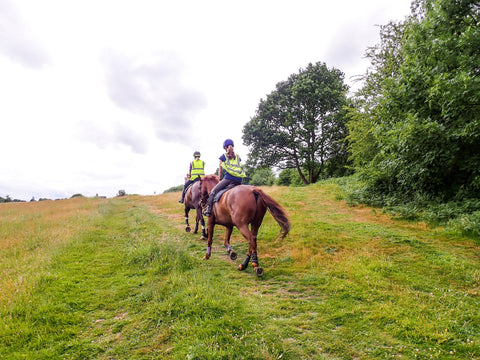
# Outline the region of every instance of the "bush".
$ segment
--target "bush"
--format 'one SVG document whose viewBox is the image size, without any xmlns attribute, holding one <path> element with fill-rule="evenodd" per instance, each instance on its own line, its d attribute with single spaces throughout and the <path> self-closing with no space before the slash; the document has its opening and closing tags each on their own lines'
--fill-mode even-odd
<svg viewBox="0 0 480 360">
<path fill-rule="evenodd" d="M 259 186 L 270 186 L 274 184 L 275 182 L 275 177 L 271 169 L 267 168 L 262 168 L 264 169 L 259 169 L 255 170 L 250 181 L 248 182 L 252 185 Z"/>
<path fill-rule="evenodd" d="M 179 185 L 172 187 L 164 191 L 163 193 L 176 192 L 182 191 L 184 186 L 185 185 Z"/>
<path fill-rule="evenodd" d="M 480 239 L 480 211 L 476 211 L 475 213 L 463 215 L 457 218 L 452 220 L 448 223 L 448 227 L 453 229 L 461 233 L 466 236 L 469 236 L 475 238 Z"/>
<path fill-rule="evenodd" d="M 370 192 L 368 186 L 356 175 L 339 178 L 333 180 L 340 186 L 344 193 L 343 199 L 351 206 L 355 206 L 361 204 L 382 208 L 383 211 L 401 219 L 408 220 L 424 221 L 432 226 L 441 225 L 467 236 L 480 238 L 480 200 L 472 198 L 446 202 L 440 198 L 434 199 L 424 193 L 418 192 L 410 203 L 406 203 L 402 197 L 388 196 L 385 195 L 381 196 L 375 192 Z"/>
<path fill-rule="evenodd" d="M 289 168 L 284 170 L 280 173 L 276 183 L 278 184 L 276 185 L 287 186 L 302 186 L 303 182 L 297 170 L 292 168 Z"/>
</svg>

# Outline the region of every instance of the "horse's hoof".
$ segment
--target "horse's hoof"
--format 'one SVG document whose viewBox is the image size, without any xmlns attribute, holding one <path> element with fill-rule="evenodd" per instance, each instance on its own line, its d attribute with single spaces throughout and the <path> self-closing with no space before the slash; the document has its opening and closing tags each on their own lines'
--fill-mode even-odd
<svg viewBox="0 0 480 360">
<path fill-rule="evenodd" d="M 236 260 L 237 258 L 237 253 L 232 250 L 229 255 L 231 260 Z"/>
<path fill-rule="evenodd" d="M 243 267 L 241 263 L 238 267 L 238 270 L 241 271 L 245 270 L 246 268 L 247 267 Z"/>
<path fill-rule="evenodd" d="M 186 226 L 185 229 L 186 232 L 190 232 L 191 230 L 190 226 Z"/>
<path fill-rule="evenodd" d="M 258 277 L 262 277 L 264 273 L 263 268 L 259 267 L 255 267 L 255 272 L 257 276 Z"/>
<path fill-rule="evenodd" d="M 206 254 L 203 258 L 204 260 L 208 260 L 210 257 L 210 255 Z"/>
</svg>

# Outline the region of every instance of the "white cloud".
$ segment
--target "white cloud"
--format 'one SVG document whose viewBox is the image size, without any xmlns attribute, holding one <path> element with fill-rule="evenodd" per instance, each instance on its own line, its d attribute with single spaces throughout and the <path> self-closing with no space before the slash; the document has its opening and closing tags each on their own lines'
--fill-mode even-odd
<svg viewBox="0 0 480 360">
<path fill-rule="evenodd" d="M 110 0 L 77 2 L 58 0 L 1 0 L 0 5 L 0 129 L 1 135 L 0 194 L 26 199 L 44 197 L 66 197 L 75 193 L 115 195 L 119 189 L 142 194 L 157 193 L 182 182 L 194 150 L 200 150 L 210 173 L 215 172 L 224 138 L 233 138 L 236 148 L 245 160 L 248 151 L 241 142 L 243 125 L 254 115 L 259 100 L 275 89 L 276 84 L 311 63 L 320 61 L 345 72 L 347 81 L 364 72 L 368 63 L 362 58 L 367 47 L 378 41 L 378 25 L 408 15 L 410 0 L 387 2 L 380 0 L 325 2 L 314 0 L 277 0 L 230 2 L 215 0 L 196 1 Z"/>
<path fill-rule="evenodd" d="M 182 82 L 182 75 L 183 66 L 181 61 L 175 53 L 161 52 L 139 59 L 132 58 L 114 51 L 106 50 L 102 57 L 105 70 L 108 93 L 111 99 L 117 106 L 134 113 L 146 116 L 152 119 L 155 133 L 159 140 L 166 141 L 189 141 L 192 135 L 184 130 L 190 128 L 197 113 L 206 106 L 206 100 L 204 95 L 198 91 L 186 87 Z"/>
<path fill-rule="evenodd" d="M 34 68 L 40 68 L 50 63 L 50 61 L 48 53 L 27 25 L 23 21 L 13 5 L 8 1 L 2 1 L 0 4 L 0 51 L 10 59 L 24 66 Z"/>
</svg>

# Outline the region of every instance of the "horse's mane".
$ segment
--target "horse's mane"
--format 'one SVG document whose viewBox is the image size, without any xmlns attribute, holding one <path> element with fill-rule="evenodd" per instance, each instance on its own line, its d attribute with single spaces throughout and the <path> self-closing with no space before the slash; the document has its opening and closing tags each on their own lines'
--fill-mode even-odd
<svg viewBox="0 0 480 360">
<path fill-rule="evenodd" d="M 213 175 L 213 174 L 211 175 L 207 175 L 202 178 L 202 182 L 206 182 L 204 183 L 211 185 L 212 187 L 216 185 L 219 181 L 219 177 L 217 175 Z"/>
</svg>

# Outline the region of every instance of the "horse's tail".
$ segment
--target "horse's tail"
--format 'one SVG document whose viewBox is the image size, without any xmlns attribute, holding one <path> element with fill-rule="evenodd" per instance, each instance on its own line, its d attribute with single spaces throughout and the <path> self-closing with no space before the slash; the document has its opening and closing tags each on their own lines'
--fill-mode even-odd
<svg viewBox="0 0 480 360">
<path fill-rule="evenodd" d="M 288 217 L 285 211 L 278 202 L 268 195 L 262 190 L 258 188 L 254 188 L 253 191 L 256 196 L 261 197 L 267 207 L 269 211 L 280 226 L 281 227 L 281 231 L 280 235 L 282 239 L 287 235 L 290 229 L 290 225 Z"/>
</svg>

